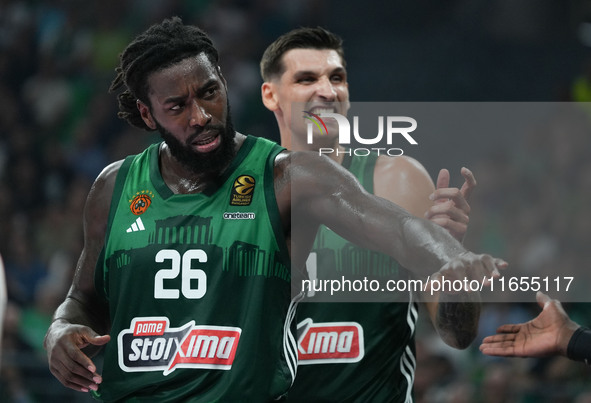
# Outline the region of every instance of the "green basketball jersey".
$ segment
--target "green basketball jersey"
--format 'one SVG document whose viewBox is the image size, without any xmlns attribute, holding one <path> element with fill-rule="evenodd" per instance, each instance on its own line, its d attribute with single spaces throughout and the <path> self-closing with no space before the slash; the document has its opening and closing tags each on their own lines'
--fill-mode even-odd
<svg viewBox="0 0 591 403">
<path fill-rule="evenodd" d="M 382 303 L 313 302 L 314 297 L 305 300 L 298 307 L 298 343 L 299 359 L 296 380 L 288 395 L 289 402 L 412 402 L 412 388 L 416 363 L 415 358 L 414 331 L 418 313 L 416 304 L 406 294 L 400 296 L 400 302 Z M 399 279 L 408 278 L 408 272 L 399 266 L 397 262 L 387 256 L 361 248 L 349 242 L 322 225 L 317 235 L 311 257 L 316 258 L 317 278 L 334 278 L 330 272 L 336 270 L 347 278 L 354 278 L 365 273 L 390 273 L 388 278 Z M 374 168 L 377 158 L 376 154 L 362 157 L 345 158 L 343 165 L 352 172 L 369 192 L 373 193 Z"/>
<path fill-rule="evenodd" d="M 295 375 L 296 347 L 290 322 L 295 305 L 290 299 L 290 262 L 273 187 L 274 158 L 283 149 L 268 140 L 248 136 L 231 164 L 215 188 L 196 194 L 174 194 L 163 181 L 159 168 L 159 144 L 153 145 L 137 156 L 128 157 L 119 171 L 112 201 L 103 257 L 97 266 L 95 279 L 97 290 L 108 302 L 112 327 L 104 358 L 103 381 L 96 396 L 107 401 L 194 402 L 271 401 L 285 394 Z"/>
</svg>

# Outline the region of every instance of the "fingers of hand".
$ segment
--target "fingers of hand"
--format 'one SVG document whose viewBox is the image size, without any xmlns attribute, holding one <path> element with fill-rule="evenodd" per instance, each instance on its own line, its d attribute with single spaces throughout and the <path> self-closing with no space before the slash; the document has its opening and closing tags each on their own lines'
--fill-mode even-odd
<svg viewBox="0 0 591 403">
<path fill-rule="evenodd" d="M 536 300 L 538 304 L 540 307 L 545 308 L 547 304 L 551 303 L 552 299 L 549 296 L 545 294 L 540 291 L 539 290 L 536 294 Z"/>
<path fill-rule="evenodd" d="M 86 367 L 77 360 L 66 356 L 66 358 L 53 360 L 50 364 L 50 370 L 63 385 L 72 389 L 85 392 L 89 390 L 98 390 L 98 385 L 102 382 L 102 378 L 96 372 L 89 370 L 89 367 L 95 368 L 94 365 Z M 83 361 L 88 360 L 87 356 Z"/>
<path fill-rule="evenodd" d="M 480 351 L 484 354 L 494 356 L 515 356 L 515 346 L 513 342 L 489 343 L 483 343 L 480 347 Z"/>
<path fill-rule="evenodd" d="M 450 179 L 450 175 L 448 170 L 446 169 L 441 169 L 439 172 L 437 179 L 436 187 L 437 189 L 441 188 L 445 188 L 449 187 Z"/>
<path fill-rule="evenodd" d="M 461 222 L 455 221 L 446 216 L 437 216 L 430 218 L 430 222 L 431 221 L 445 229 L 456 239 L 461 242 L 467 230 L 467 224 Z"/>
<path fill-rule="evenodd" d="M 504 260 L 499 258 L 495 258 L 494 261 L 494 263 L 497 269 L 504 270 L 509 266 L 508 262 L 507 262 Z"/>
<path fill-rule="evenodd" d="M 461 173 L 465 180 L 464 184 L 462 185 L 461 192 L 466 200 L 469 200 L 470 196 L 477 184 L 476 180 L 471 170 L 465 167 L 461 168 Z"/>
<path fill-rule="evenodd" d="M 516 333 L 511 332 L 507 333 L 501 333 L 485 337 L 482 342 L 479 348 L 482 353 L 489 355 L 493 355 L 504 356 L 513 355 L 515 352 Z M 506 327 L 511 330 L 515 325 L 505 325 L 496 330 L 500 332 L 502 328 Z"/>
<path fill-rule="evenodd" d="M 456 188 L 447 188 L 439 188 L 434 191 L 429 197 L 437 205 L 446 202 L 451 201 L 453 206 L 463 211 L 468 216 L 471 210 L 469 205 L 465 196 L 460 189 Z"/>
<path fill-rule="evenodd" d="M 502 259 L 496 258 L 492 258 L 493 260 L 493 269 L 491 273 L 493 277 L 497 278 L 501 276 L 501 274 L 499 270 L 503 270 L 507 269 L 508 265 L 508 263 Z"/>
<path fill-rule="evenodd" d="M 108 335 L 97 336 L 99 335 L 96 336 L 88 339 L 88 341 L 89 343 L 95 345 L 100 346 L 98 345 L 103 345 L 110 341 L 110 336 Z"/>
<path fill-rule="evenodd" d="M 50 360 L 50 367 L 55 376 L 66 386 L 77 390 L 86 391 L 90 389 L 97 390 L 98 386 L 102 381 L 102 378 L 96 372 L 96 367 L 90 358 L 81 351 L 80 347 L 90 344 L 102 345 L 110 340 L 110 336 L 90 336 L 89 338 L 87 333 L 75 333 L 72 338 L 69 337 L 62 339 L 52 352 Z"/>
<path fill-rule="evenodd" d="M 431 219 L 435 216 L 441 215 L 444 216 L 448 216 L 450 219 L 467 225 L 469 221 L 469 212 L 464 209 L 457 207 L 453 200 L 447 200 L 447 201 L 434 204 L 429 208 L 425 214 L 425 218 Z M 466 209 L 469 210 L 469 207 Z"/>
<path fill-rule="evenodd" d="M 483 266 L 484 271 L 489 275 L 496 278 L 500 277 L 500 273 L 499 269 L 504 269 L 508 264 L 501 259 L 495 258 L 487 254 L 477 255 L 480 257 L 480 261 Z"/>
<path fill-rule="evenodd" d="M 519 332 L 521 327 L 519 325 L 511 324 L 500 325 L 496 330 L 497 334 L 503 334 L 511 340 L 514 340 L 515 336 L 516 335 L 514 334 Z"/>
<path fill-rule="evenodd" d="M 500 333 L 502 334 L 497 334 L 485 337 L 482 342 L 484 344 L 499 344 L 510 345 L 515 341 L 516 337 L 515 333 Z"/>
<path fill-rule="evenodd" d="M 468 252 L 446 264 L 440 271 L 444 274 L 446 278 L 475 280 L 480 281 L 485 280 L 484 283 L 486 285 L 490 283 L 490 277 L 497 277 L 501 275 L 496 266 L 496 259 L 489 255 L 485 254 L 478 255 Z"/>
<path fill-rule="evenodd" d="M 92 381 L 88 381 L 86 378 L 73 373 L 63 372 L 58 373 L 51 371 L 61 383 L 65 386 L 74 390 L 84 392 L 88 392 L 92 390 L 96 391 L 100 382 Z"/>
</svg>

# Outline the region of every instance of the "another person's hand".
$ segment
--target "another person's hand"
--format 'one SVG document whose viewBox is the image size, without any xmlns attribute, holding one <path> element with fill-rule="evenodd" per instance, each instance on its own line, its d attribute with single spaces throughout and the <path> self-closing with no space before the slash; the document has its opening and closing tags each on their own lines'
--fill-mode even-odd
<svg viewBox="0 0 591 403">
<path fill-rule="evenodd" d="M 536 298 L 539 306 L 543 308 L 541 313 L 535 318 L 525 323 L 517 324 L 506 324 L 499 327 L 496 335 L 486 337 L 479 348 L 483 354 L 494 356 L 531 357 L 538 357 L 552 355 L 561 355 L 566 356 L 568 344 L 574 332 L 579 326 L 570 319 L 562 307 L 561 303 L 538 291 Z"/>
<path fill-rule="evenodd" d="M 467 230 L 469 221 L 470 207 L 468 203 L 471 194 L 477 183 L 472 172 L 468 168 L 462 167 L 461 173 L 465 180 L 461 188 L 453 188 L 449 187 L 450 181 L 450 175 L 448 169 L 441 169 L 438 175 L 435 192 L 430 197 L 435 203 L 425 214 L 425 218 L 441 226 L 449 231 L 451 235 L 461 242 Z"/>
<path fill-rule="evenodd" d="M 99 335 L 90 328 L 86 326 L 72 324 L 66 321 L 58 319 L 52 323 L 45 337 L 44 346 L 47 351 L 50 371 L 63 385 L 77 391 L 86 392 L 97 389 L 103 378 L 96 372 L 97 369 L 93 361 L 81 350 L 88 346 L 102 346 L 110 340 L 110 335 Z"/>
</svg>

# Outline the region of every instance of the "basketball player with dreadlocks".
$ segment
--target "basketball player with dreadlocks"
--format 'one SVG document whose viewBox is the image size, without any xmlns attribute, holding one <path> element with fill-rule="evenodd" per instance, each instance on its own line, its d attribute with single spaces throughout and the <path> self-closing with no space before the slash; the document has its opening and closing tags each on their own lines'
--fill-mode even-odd
<svg viewBox="0 0 591 403">
<path fill-rule="evenodd" d="M 84 212 L 84 245 L 68 295 L 56 311 L 45 338 L 50 370 L 63 385 L 79 391 L 91 392 L 102 401 L 264 402 L 284 398 L 295 377 L 296 353 L 293 317 L 296 298 L 292 299 L 290 279 L 301 272 L 320 222 L 366 246 L 387 253 L 418 274 L 438 273 L 478 278 L 495 275 L 504 263 L 488 255 L 470 253 L 443 229 L 365 191 L 348 172 L 324 157 L 287 151 L 267 140 L 234 132 L 230 119 L 226 83 L 219 69 L 217 52 L 209 38 L 197 27 L 185 25 L 175 17 L 153 26 L 133 40 L 123 52 L 111 90 L 119 92 L 120 116 L 136 127 L 159 131 L 164 141 L 106 167 L 96 180 L 89 193 Z M 104 365 L 101 375 L 91 357 L 104 346 Z M 292 241 L 292 214 L 300 218 L 296 223 L 303 236 Z"/>
</svg>

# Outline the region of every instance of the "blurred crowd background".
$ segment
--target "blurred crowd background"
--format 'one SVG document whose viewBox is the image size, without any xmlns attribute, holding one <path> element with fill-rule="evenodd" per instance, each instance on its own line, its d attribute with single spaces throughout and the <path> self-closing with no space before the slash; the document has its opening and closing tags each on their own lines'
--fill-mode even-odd
<svg viewBox="0 0 591 403">
<path fill-rule="evenodd" d="M 0 375 L 0 402 L 89 401 L 89 396 L 66 389 L 49 374 L 42 340 L 53 312 L 66 294 L 82 244 L 82 212 L 87 192 L 98 173 L 108 163 L 137 152 L 159 136 L 133 129 L 116 117 L 116 98 L 107 92 L 119 54 L 131 38 L 151 24 L 175 14 L 206 29 L 220 51 L 222 71 L 228 81 L 235 125 L 239 131 L 278 140 L 274 117 L 261 104 L 258 62 L 266 46 L 282 33 L 299 26 L 322 25 L 344 37 L 352 101 L 523 101 L 591 102 L 591 2 L 587 0 L 512 0 L 392 1 L 379 5 L 377 1 L 295 0 L 108 0 L 83 2 L 72 0 L 0 0 L 0 251 L 6 266 L 9 303 L 4 326 Z M 471 202 L 473 210 L 471 226 L 465 244 L 476 251 L 492 253 L 531 271 L 590 266 L 591 214 L 591 140 L 588 108 L 556 117 L 552 123 L 523 134 L 509 149 L 502 141 L 477 155 L 466 149 L 466 160 L 480 182 Z M 482 356 L 477 349 L 481 339 L 502 323 L 524 321 L 538 314 L 532 293 L 532 304 L 484 304 L 480 338 L 468 350 L 460 352 L 443 347 L 424 318 L 417 334 L 418 363 L 415 390 L 416 402 L 591 402 L 591 372 L 585 365 L 558 358 L 532 359 L 494 359 Z M 564 304 L 575 320 L 591 326 L 590 305 Z M 437 170 L 424 161 L 435 179 Z M 460 180 L 458 172 L 452 172 L 455 182 Z"/>
</svg>

